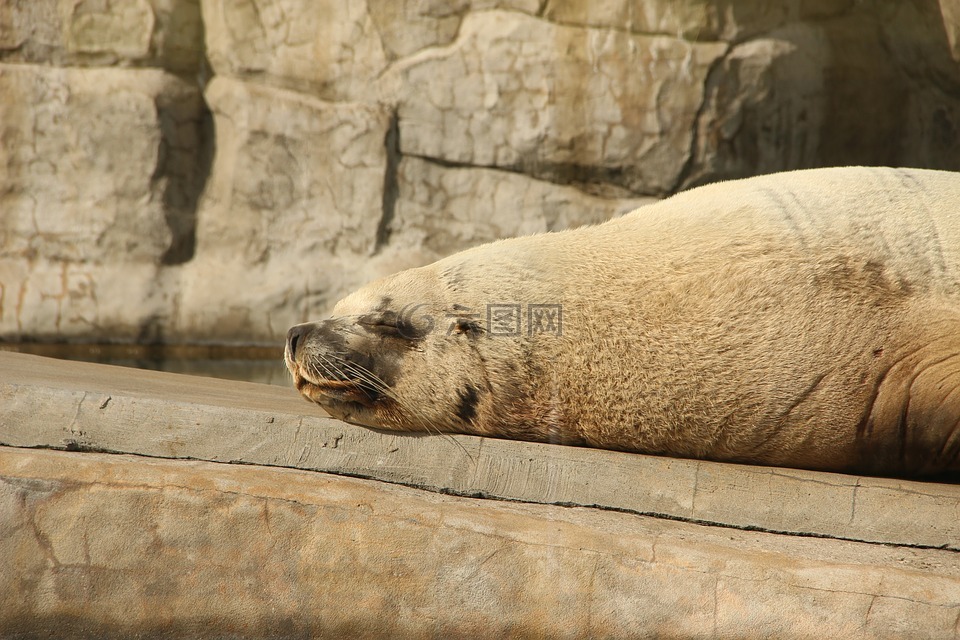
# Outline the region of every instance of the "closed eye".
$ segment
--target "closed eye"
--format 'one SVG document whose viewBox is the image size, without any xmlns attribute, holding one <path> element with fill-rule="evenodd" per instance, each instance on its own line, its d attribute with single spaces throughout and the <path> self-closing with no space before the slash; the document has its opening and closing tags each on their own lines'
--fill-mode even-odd
<svg viewBox="0 0 960 640">
<path fill-rule="evenodd" d="M 433 329 L 433 321 L 427 315 L 420 319 L 420 323 L 413 322 L 406 314 L 389 311 L 361 315 L 356 321 L 367 330 L 382 336 L 401 339 L 407 341 L 420 341 Z"/>
<path fill-rule="evenodd" d="M 357 320 L 359 324 L 369 327 L 388 327 L 397 328 L 397 318 L 395 314 L 377 314 L 375 315 L 368 315 L 362 316 Z"/>
<path fill-rule="evenodd" d="M 397 314 L 390 312 L 371 314 L 362 316 L 357 320 L 358 324 L 371 331 L 382 334 L 401 337 L 401 330 Z"/>
</svg>

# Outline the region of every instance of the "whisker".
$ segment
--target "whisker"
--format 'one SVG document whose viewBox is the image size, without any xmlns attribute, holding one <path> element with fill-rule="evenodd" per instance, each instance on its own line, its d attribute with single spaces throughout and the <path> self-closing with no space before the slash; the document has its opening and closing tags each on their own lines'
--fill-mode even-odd
<svg viewBox="0 0 960 640">
<path fill-rule="evenodd" d="M 361 365 L 351 361 L 337 359 L 342 365 L 344 370 L 350 372 L 354 373 L 362 380 L 366 382 L 389 397 L 394 398 L 393 393 L 389 386 L 380 378 L 374 373 L 370 371 Z"/>
<path fill-rule="evenodd" d="M 476 460 L 464 446 L 450 433 L 443 431 L 428 421 L 420 414 L 411 412 L 411 407 L 405 406 L 405 410 L 407 414 L 412 420 L 415 427 L 419 427 L 420 430 L 425 433 L 439 436 L 455 444 L 473 464 L 476 464 Z"/>
<path fill-rule="evenodd" d="M 389 398 L 396 399 L 396 396 L 386 383 L 376 375 L 360 365 L 351 361 L 332 355 L 329 357 L 334 360 L 333 365 L 337 368 L 337 372 L 341 374 L 353 374 L 351 377 L 359 378 L 361 382 L 365 383 L 379 393 Z"/>
<path fill-rule="evenodd" d="M 384 396 L 399 402 L 395 393 L 379 376 L 360 364 L 330 353 L 316 353 L 309 366 L 309 371 L 319 378 L 340 380 L 345 379 L 356 378 Z M 411 407 L 404 406 L 405 412 L 410 419 L 414 428 L 431 435 L 436 435 L 455 444 L 473 464 L 477 462 L 473 455 L 450 433 L 443 431 L 429 421 L 421 414 L 415 411 L 411 411 Z"/>
<path fill-rule="evenodd" d="M 326 378 L 337 379 L 339 376 L 335 366 L 326 359 L 326 357 L 321 354 L 317 354 L 317 359 L 313 361 L 311 368 L 311 372 L 321 378 Z"/>
<path fill-rule="evenodd" d="M 376 387 L 386 395 L 390 395 L 393 393 L 388 385 L 379 376 L 363 366 L 351 361 L 344 361 L 344 368 L 357 374 L 360 378 L 365 380 L 375 387 Z"/>
<path fill-rule="evenodd" d="M 339 380 L 346 380 L 355 377 L 349 374 L 345 366 L 346 362 L 340 358 L 329 354 L 317 354 L 318 359 L 322 362 L 323 366 L 328 378 Z"/>
</svg>

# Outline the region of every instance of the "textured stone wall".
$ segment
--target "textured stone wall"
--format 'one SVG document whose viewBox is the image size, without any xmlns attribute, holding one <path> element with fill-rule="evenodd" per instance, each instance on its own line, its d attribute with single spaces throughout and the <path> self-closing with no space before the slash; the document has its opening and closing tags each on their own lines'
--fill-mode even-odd
<svg viewBox="0 0 960 640">
<path fill-rule="evenodd" d="M 494 238 L 595 223 L 654 199 L 705 182 L 794 168 L 846 164 L 885 164 L 960 169 L 960 0 L 612 0 L 601 2 L 566 0 L 11 0 L 0 5 L 0 339 L 276 342 L 290 324 L 323 314 L 341 295 L 370 279 Z"/>
</svg>

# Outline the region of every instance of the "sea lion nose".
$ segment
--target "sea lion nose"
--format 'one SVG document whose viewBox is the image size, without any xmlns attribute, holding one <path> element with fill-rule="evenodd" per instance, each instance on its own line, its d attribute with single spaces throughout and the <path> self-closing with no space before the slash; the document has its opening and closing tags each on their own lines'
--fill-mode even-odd
<svg viewBox="0 0 960 640">
<path fill-rule="evenodd" d="M 295 359 L 298 345 L 302 344 L 303 338 L 310 332 L 313 327 L 313 323 L 306 323 L 292 326 L 287 333 L 286 342 L 286 349 L 291 360 Z"/>
</svg>

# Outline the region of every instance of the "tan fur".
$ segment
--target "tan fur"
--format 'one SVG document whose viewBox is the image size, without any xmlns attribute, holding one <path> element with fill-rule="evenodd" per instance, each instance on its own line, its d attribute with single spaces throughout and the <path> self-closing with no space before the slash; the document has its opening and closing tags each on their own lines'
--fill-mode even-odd
<svg viewBox="0 0 960 640">
<path fill-rule="evenodd" d="M 316 390 L 304 392 L 344 419 L 386 429 L 461 432 L 679 456 L 842 471 L 905 474 L 960 470 L 960 174 L 863 167 L 792 172 L 707 186 L 686 192 L 599 226 L 496 242 L 375 282 L 338 303 L 333 315 L 352 350 L 397 356 L 390 397 L 369 408 L 338 405 Z M 519 337 L 490 336 L 485 306 L 501 303 L 563 305 L 562 334 L 527 335 L 526 314 Z M 352 323 L 385 301 L 395 310 L 421 303 L 416 315 L 433 317 L 436 327 L 424 339 L 412 342 L 372 336 Z M 296 378 L 325 346 L 311 324 L 289 364 Z M 484 331 L 446 334 L 454 316 L 468 314 L 453 305 L 468 307 Z M 476 388 L 475 416 L 464 421 L 464 389 Z"/>
</svg>

